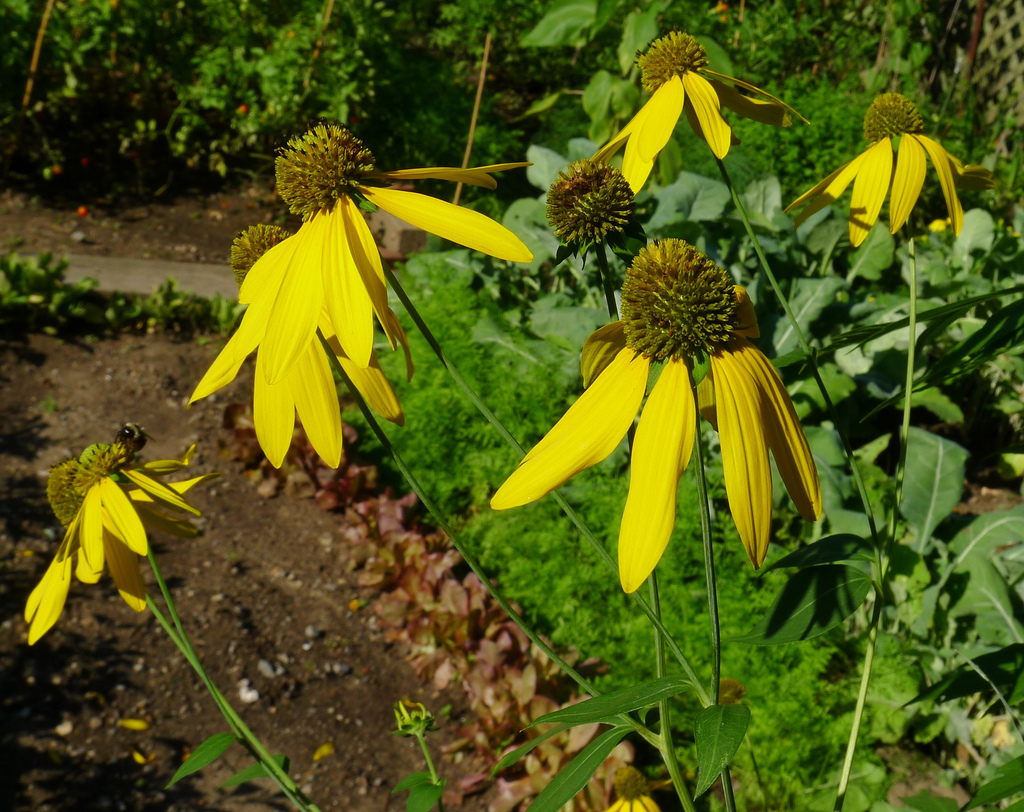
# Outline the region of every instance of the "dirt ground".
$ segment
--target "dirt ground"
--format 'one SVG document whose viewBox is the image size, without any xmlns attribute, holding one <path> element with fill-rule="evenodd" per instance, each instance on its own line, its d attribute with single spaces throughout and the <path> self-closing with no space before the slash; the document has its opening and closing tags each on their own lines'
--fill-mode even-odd
<svg viewBox="0 0 1024 812">
<path fill-rule="evenodd" d="M 404 809 L 404 795 L 388 795 L 403 775 L 423 767 L 416 742 L 391 735 L 393 702 L 410 696 L 436 710 L 451 704 L 453 725 L 461 720 L 460 693 L 439 694 L 418 682 L 402 651 L 385 642 L 370 610 L 349 610 L 351 600 L 365 597 L 349 572 L 336 520 L 307 501 L 283 496 L 263 500 L 241 472 L 241 465 L 217 455 L 225 403 L 251 400 L 251 372 L 188 411 L 183 404 L 220 346 L 158 335 L 86 343 L 64 342 L 40 335 L 0 344 L 0 687 L 0 798 L 8 798 L 11 810 L 251 810 L 291 808 L 268 780 L 222 791 L 218 785 L 252 761 L 235 745 L 218 762 L 167 790 L 162 789 L 192 747 L 227 727 L 196 676 L 149 612 L 135 614 L 119 597 L 108 575 L 92 587 L 74 582 L 63 614 L 52 631 L 31 648 L 26 644 L 25 601 L 55 552 L 62 531 L 45 498 L 48 467 L 96 441 L 110 442 L 124 421 L 140 422 L 153 437 L 141 458 L 173 458 L 197 441 L 193 472 L 220 471 L 221 478 L 193 492 L 203 531 L 194 541 L 150 534 L 187 628 L 212 678 L 272 753 L 287 753 L 297 782 L 324 811 Z M 7 191 L 0 196 L 0 247 L 29 254 L 45 251 L 226 263 L 232 238 L 248 224 L 278 219 L 285 211 L 272 192 L 255 187 L 237 192 L 117 209 L 93 205 L 84 217 Z M 443 767 L 450 783 L 483 767 L 469 759 Z M 145 719 L 151 728 L 137 733 L 118 725 L 121 718 Z M 314 751 L 332 741 L 334 753 L 314 763 Z M 432 741 L 438 750 L 453 736 L 442 730 Z M 484 798 L 467 798 L 464 809 L 484 808 Z M 152 760 L 141 766 L 132 758 L 132 749 Z"/>
</svg>

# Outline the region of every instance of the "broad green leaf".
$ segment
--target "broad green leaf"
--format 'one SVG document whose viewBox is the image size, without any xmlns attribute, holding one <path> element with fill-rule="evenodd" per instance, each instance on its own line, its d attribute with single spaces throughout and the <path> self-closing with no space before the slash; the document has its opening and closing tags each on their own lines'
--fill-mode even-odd
<svg viewBox="0 0 1024 812">
<path fill-rule="evenodd" d="M 612 136 L 613 113 L 612 108 L 612 93 L 617 79 L 608 71 L 602 69 L 593 75 L 584 90 L 582 98 L 583 109 L 591 120 L 591 124 L 588 133 L 591 138 L 601 144 Z"/>
<path fill-rule="evenodd" d="M 960 267 L 969 270 L 973 265 L 971 254 L 976 251 L 986 254 L 991 250 L 995 239 L 995 223 L 990 213 L 982 209 L 972 209 L 964 213 L 962 228 L 953 245 L 953 256 L 959 259 Z"/>
<path fill-rule="evenodd" d="M 262 763 L 256 763 L 236 773 L 221 785 L 221 788 L 233 787 L 252 780 L 270 777 L 270 774 Z M 290 768 L 290 761 L 284 753 L 271 756 L 271 760 L 279 766 L 286 774 Z"/>
<path fill-rule="evenodd" d="M 716 220 L 722 216 L 731 198 L 728 188 L 721 182 L 683 171 L 672 184 L 656 191 L 654 195 L 658 205 L 646 227 L 647 232 L 654 235 L 667 226 L 682 221 L 699 222 L 709 220 Z"/>
<path fill-rule="evenodd" d="M 797 321 L 805 331 L 819 317 L 826 306 L 834 302 L 836 293 L 846 285 L 841 279 L 831 276 L 823 278 L 796 277 L 793 281 L 790 296 L 790 305 Z M 780 319 L 776 325 L 773 337 L 774 352 L 780 356 L 798 347 L 798 340 L 792 325 L 788 319 Z"/>
<path fill-rule="evenodd" d="M 659 4 L 654 3 L 644 11 L 636 10 L 627 15 L 622 27 L 622 37 L 617 49 L 619 64 L 622 74 L 627 74 L 635 61 L 637 52 L 643 50 L 659 33 L 657 18 L 661 11 Z"/>
<path fill-rule="evenodd" d="M 923 553 L 937 525 L 950 514 L 962 496 L 964 484 L 965 462 L 969 455 L 968 451 L 956 443 L 916 427 L 911 427 L 908 442 L 903 499 L 900 509 L 902 514 L 917 530 L 916 550 Z"/>
<path fill-rule="evenodd" d="M 532 166 L 527 167 L 526 175 L 529 182 L 534 186 L 546 193 L 557 177 L 558 173 L 565 169 L 569 162 L 560 154 L 546 147 L 531 145 L 527 150 L 526 160 L 531 162 Z"/>
<path fill-rule="evenodd" d="M 983 677 L 968 663 L 961 665 L 907 704 L 929 700 L 941 702 L 978 693 L 991 693 L 990 683 L 996 686 L 1011 705 L 1024 699 L 1024 644 L 1013 644 L 987 654 L 972 658 L 972 662 L 987 678 Z"/>
<path fill-rule="evenodd" d="M 881 278 L 881 273 L 893 264 L 895 252 L 895 242 L 887 227 L 879 221 L 871 229 L 862 245 L 850 255 L 850 267 L 847 277 L 848 283 L 858 276 L 869 280 L 876 281 Z"/>
<path fill-rule="evenodd" d="M 166 790 L 183 778 L 198 771 L 219 758 L 236 739 L 232 733 L 220 733 L 212 736 L 201 743 L 178 769 L 165 787 Z"/>
<path fill-rule="evenodd" d="M 830 564 L 806 568 L 796 573 L 788 580 L 765 617 L 746 634 L 731 639 L 735 642 L 743 642 L 754 645 L 775 645 L 811 639 L 820 635 L 842 622 L 862 604 L 871 588 L 870 578 L 861 570 L 852 566 Z"/>
<path fill-rule="evenodd" d="M 708 789 L 730 762 L 742 742 L 750 720 L 750 709 L 740 703 L 727 705 L 713 705 L 703 709 L 696 717 L 694 729 L 699 768 L 697 785 L 694 797 L 698 797 Z"/>
<path fill-rule="evenodd" d="M 504 755 L 494 767 L 491 772 L 492 779 L 499 772 L 515 763 L 528 754 L 535 748 L 554 736 L 568 729 L 568 725 L 561 724 L 542 734 Z"/>
<path fill-rule="evenodd" d="M 953 619 L 973 615 L 973 627 L 977 637 L 978 644 L 1004 646 L 1024 641 L 1024 626 L 1014 609 L 1015 601 L 1013 593 L 1003 577 L 989 558 L 970 554 L 956 568 L 956 572 L 968 574 L 968 579 L 960 594 L 954 597 L 947 611 L 949 617 Z"/>
<path fill-rule="evenodd" d="M 843 533 L 825 537 L 786 556 L 768 567 L 765 572 L 784 567 L 804 567 L 825 564 L 846 563 L 872 560 L 873 550 L 870 542 L 856 535 Z"/>
<path fill-rule="evenodd" d="M 407 799 L 406 812 L 428 812 L 439 802 L 443 795 L 445 785 L 443 781 L 439 784 L 426 783 L 418 785 L 411 790 Z"/>
<path fill-rule="evenodd" d="M 964 416 L 962 410 L 955 402 L 936 387 L 931 387 L 914 393 L 913 404 L 914 408 L 923 408 L 928 410 L 942 421 L 948 423 L 954 423 L 958 424 L 964 422 Z M 902 408 L 902 401 L 898 406 Z"/>
<path fill-rule="evenodd" d="M 949 543 L 950 552 L 955 555 L 950 564 L 951 569 L 958 567 L 968 556 L 975 555 L 988 558 L 997 548 L 1007 545 L 1018 544 L 1024 539 L 1024 505 L 1019 505 L 1008 510 L 990 513 L 979 516 L 958 532 Z"/>
<path fill-rule="evenodd" d="M 598 696 L 558 710 L 540 717 L 531 723 L 530 727 L 540 724 L 557 723 L 571 727 L 579 725 L 606 721 L 618 715 L 654 705 L 663 700 L 676 695 L 691 684 L 689 678 L 677 675 L 659 678 Z"/>
<path fill-rule="evenodd" d="M 980 787 L 977 793 L 968 805 L 964 807 L 964 812 L 986 804 L 991 804 L 1018 794 L 1024 791 L 1024 755 L 1001 766 L 992 780 Z"/>
<path fill-rule="evenodd" d="M 914 796 L 902 798 L 903 803 L 908 807 L 925 812 L 958 812 L 959 808 L 959 804 L 954 798 L 935 796 L 924 790 L 922 790 Z"/>
<path fill-rule="evenodd" d="M 584 31 L 595 22 L 597 7 L 596 0 L 558 0 L 531 31 L 522 38 L 521 43 L 524 47 L 550 47 L 567 45 L 577 47 L 586 43 Z"/>
<path fill-rule="evenodd" d="M 406 776 L 391 790 L 391 795 L 402 791 L 411 789 L 422 784 L 428 783 L 432 780 L 429 772 L 425 771 L 417 771 Z"/>
<path fill-rule="evenodd" d="M 555 812 L 560 809 L 584 788 L 596 771 L 615 747 L 629 731 L 630 727 L 623 726 L 613 728 L 599 735 L 574 759 L 556 775 L 530 805 L 532 812 Z"/>
<path fill-rule="evenodd" d="M 709 68 L 730 77 L 735 75 L 732 64 L 727 52 L 717 41 L 710 37 L 703 35 L 696 35 L 694 37 L 705 50 L 709 61 Z"/>
<path fill-rule="evenodd" d="M 771 176 L 752 181 L 743 192 L 742 198 L 749 215 L 767 227 L 772 228 L 776 216 L 781 212 L 783 208 L 781 186 L 777 177 Z"/>
</svg>

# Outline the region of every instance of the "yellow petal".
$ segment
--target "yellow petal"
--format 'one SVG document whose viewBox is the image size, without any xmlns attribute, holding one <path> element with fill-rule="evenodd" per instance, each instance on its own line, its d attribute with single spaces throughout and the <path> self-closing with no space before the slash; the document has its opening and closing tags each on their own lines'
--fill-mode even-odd
<svg viewBox="0 0 1024 812">
<path fill-rule="evenodd" d="M 856 248 L 861 244 L 876 220 L 888 191 L 893 169 L 893 156 L 891 139 L 883 138 L 872 146 L 863 154 L 864 160 L 857 174 L 852 193 L 849 220 L 849 238 L 852 246 Z"/>
<path fill-rule="evenodd" d="M 330 226 L 327 230 L 323 256 L 324 300 L 331 324 L 347 354 L 363 367 L 367 364 L 373 347 L 373 305 L 363 280 L 364 274 L 357 265 L 363 257 L 360 246 L 355 245 L 359 258 L 355 256 L 346 221 L 349 215 L 345 196 L 339 200 L 329 219 Z M 362 217 L 357 208 L 355 215 L 361 221 Z M 322 325 L 322 313 L 318 320 Z"/>
<path fill-rule="evenodd" d="M 784 211 L 788 213 L 810 201 L 815 201 L 802 211 L 796 219 L 795 225 L 798 226 L 813 214 L 834 202 L 840 197 L 855 177 L 865 159 L 867 152 L 860 155 L 852 161 L 839 168 L 787 206 Z"/>
<path fill-rule="evenodd" d="M 711 358 L 725 483 L 729 506 L 741 540 L 754 567 L 760 567 L 766 555 L 770 538 L 772 499 L 772 484 L 767 445 L 761 416 L 762 410 L 759 390 L 729 349 L 715 351 Z"/>
<path fill-rule="evenodd" d="M 142 556 L 147 555 L 148 547 L 145 530 L 130 500 L 122 489 L 112 479 L 104 478 L 99 482 L 103 505 L 103 513 L 115 535 L 135 553 Z M 123 473 L 134 481 L 129 475 L 136 472 L 124 471 Z M 160 482 L 160 488 L 166 488 Z M 144 475 L 135 474 L 140 478 Z M 155 480 L 148 480 L 155 483 Z"/>
<path fill-rule="evenodd" d="M 761 392 L 762 414 L 766 440 L 774 457 L 782 479 L 796 506 L 805 520 L 813 521 L 821 515 L 821 496 L 819 479 L 810 449 L 789 395 L 775 368 L 759 350 L 744 339 L 737 339 L 730 343 L 733 358 L 742 366 Z"/>
<path fill-rule="evenodd" d="M 309 349 L 292 371 L 286 381 L 291 390 L 296 409 L 311 445 L 329 467 L 336 468 L 340 463 L 342 447 L 342 430 L 338 394 L 324 349 L 318 340 L 311 343 Z"/>
<path fill-rule="evenodd" d="M 645 104 L 620 132 L 614 136 L 596 152 L 592 159 L 595 162 L 605 162 L 626 143 L 631 135 L 641 127 L 649 112 Z"/>
<path fill-rule="evenodd" d="M 758 95 L 770 102 L 783 108 L 806 124 L 810 122 L 794 109 L 778 98 L 748 82 L 716 72 L 705 67 L 700 69 L 700 73 L 725 82 L 731 83 Z"/>
<path fill-rule="evenodd" d="M 130 550 L 121 544 L 108 533 L 106 549 L 109 568 L 117 589 L 129 607 L 139 613 L 146 608 L 146 591 L 140 568 L 139 557 Z"/>
<path fill-rule="evenodd" d="M 345 216 L 346 233 L 356 265 L 368 293 L 378 319 L 381 323 L 393 350 L 395 347 L 395 337 L 391 331 L 385 315 L 388 309 L 388 298 L 381 257 L 374 238 L 361 211 L 353 200 L 345 197 L 342 210 Z"/>
<path fill-rule="evenodd" d="M 925 178 L 926 162 L 926 153 L 914 135 L 907 133 L 902 136 L 897 154 L 896 168 L 893 176 L 892 191 L 890 202 L 890 231 L 893 235 L 903 226 L 917 201 Z"/>
<path fill-rule="evenodd" d="M 110 479 L 102 478 L 99 486 L 90 487 L 81 506 L 82 523 L 81 528 L 81 543 L 76 568 L 76 574 L 83 583 L 96 583 L 102 574 L 104 563 L 103 532 L 103 483 L 110 483 L 114 488 L 118 488 Z"/>
<path fill-rule="evenodd" d="M 191 513 L 197 516 L 201 515 L 200 511 L 185 500 L 174 490 L 167 485 L 146 475 L 140 470 L 130 470 L 126 469 L 120 472 L 134 484 L 148 493 L 157 502 L 175 509 Z"/>
<path fill-rule="evenodd" d="M 963 223 L 963 210 L 956 192 L 953 173 L 954 167 L 949 159 L 948 154 L 941 145 L 929 138 L 919 134 L 917 139 L 927 152 L 931 161 L 937 172 L 949 214 L 954 234 L 959 236 Z"/>
<path fill-rule="evenodd" d="M 141 520 L 147 528 L 182 538 L 195 538 L 199 533 L 198 528 L 190 522 L 168 516 L 150 507 L 152 500 L 148 503 L 138 503 L 136 508 Z M 133 490 L 133 495 L 142 492 Z"/>
<path fill-rule="evenodd" d="M 297 241 L 297 246 L 272 306 L 260 352 L 268 384 L 275 384 L 281 381 L 306 351 L 314 336 L 324 299 L 323 266 L 325 247 L 336 221 L 328 214 L 318 213 L 303 225 L 293 239 Z"/>
<path fill-rule="evenodd" d="M 532 262 L 533 255 L 521 240 L 505 227 L 479 212 L 453 205 L 444 201 L 417 193 L 367 187 L 360 187 L 368 200 L 396 217 L 441 237 L 497 258 L 515 262 Z"/>
<path fill-rule="evenodd" d="M 403 348 L 406 361 L 407 371 L 407 381 L 412 379 L 414 372 L 414 366 L 407 336 L 395 313 L 389 307 L 385 314 L 385 329 L 390 331 L 392 335 L 396 336 Z"/>
<path fill-rule="evenodd" d="M 627 155 L 635 148 L 639 160 L 645 163 L 651 162 L 666 145 L 673 132 L 682 112 L 686 93 L 690 88 L 677 76 L 673 76 L 656 90 L 645 106 L 648 110 L 647 115 L 638 129 L 627 145 Z"/>
<path fill-rule="evenodd" d="M 734 291 L 739 307 L 736 315 L 737 325 L 732 331 L 737 335 L 755 338 L 760 336 L 759 327 L 755 310 L 746 289 L 738 285 L 734 285 Z"/>
<path fill-rule="evenodd" d="M 379 365 L 375 353 L 371 358 L 370 365 L 362 370 L 342 354 L 338 354 L 338 359 L 342 367 L 366 402 L 377 414 L 400 426 L 404 426 L 404 414 L 397 396 Z"/>
<path fill-rule="evenodd" d="M 300 243 L 297 235 L 292 235 L 269 249 L 255 262 L 247 273 L 239 291 L 239 303 L 249 304 L 261 298 L 275 298 L 285 274 Z"/>
<path fill-rule="evenodd" d="M 959 188 L 970 191 L 979 191 L 989 189 L 997 188 L 997 181 L 992 172 L 983 166 L 972 164 L 966 166 L 954 156 L 947 152 L 948 157 L 953 167 L 955 185 Z"/>
<path fill-rule="evenodd" d="M 632 450 L 629 492 L 622 518 L 618 546 L 618 560 L 621 585 L 625 593 L 632 593 L 643 583 L 654 569 L 668 544 L 675 521 L 678 481 L 689 461 L 695 437 L 696 414 L 689 371 L 684 361 L 670 360 L 665 366 L 643 409 Z"/>
<path fill-rule="evenodd" d="M 645 104 L 624 128 L 595 154 L 592 160 L 596 162 L 606 162 L 622 145 L 627 143 L 631 137 L 641 130 L 650 113 L 649 104 Z M 634 145 L 633 149 L 628 149 L 622 164 L 622 173 L 635 195 L 643 186 L 653 167 L 653 160 L 645 161 L 641 160 Z"/>
<path fill-rule="evenodd" d="M 727 155 L 730 146 L 732 131 L 721 115 L 719 99 L 710 82 L 692 71 L 683 75 L 687 99 L 700 123 L 703 136 L 717 158 L 722 159 Z"/>
<path fill-rule="evenodd" d="M 697 385 L 697 406 L 700 413 L 714 428 L 717 432 L 719 427 L 718 422 L 717 408 L 714 385 L 714 372 L 713 367 L 708 369 L 707 373 L 703 380 Z"/>
<path fill-rule="evenodd" d="M 722 106 L 727 108 L 746 118 L 773 126 L 791 126 L 791 121 L 789 113 L 785 107 L 770 101 L 764 101 L 745 96 L 740 93 L 734 88 L 716 79 L 710 82 Z"/>
<path fill-rule="evenodd" d="M 440 167 L 417 168 L 378 173 L 369 173 L 368 177 L 378 176 L 389 180 L 410 179 L 422 179 L 431 178 L 480 186 L 494 190 L 497 186 L 496 181 L 490 174 L 530 166 L 530 162 L 514 162 L 508 163 L 468 168 Z"/>
<path fill-rule="evenodd" d="M 32 645 L 55 624 L 61 613 L 65 603 L 71 580 L 71 560 L 69 556 L 62 561 L 53 560 L 40 582 L 31 593 L 26 606 L 25 617 L 30 624 L 27 642 Z"/>
<path fill-rule="evenodd" d="M 632 350 L 624 348 L 603 373 L 580 397 L 552 429 L 523 460 L 517 469 L 499 489 L 491 500 L 491 508 L 501 510 L 528 503 L 540 498 L 576 474 L 602 461 L 614 450 L 632 423 L 644 394 L 650 362 Z"/>
<path fill-rule="evenodd" d="M 257 363 L 254 379 L 254 392 L 253 415 L 257 438 L 268 459 L 274 467 L 280 468 L 291 444 L 294 427 L 295 407 L 293 392 L 288 379 L 276 384 L 268 384 L 263 369 L 263 353 L 262 348 L 257 355 Z"/>
<path fill-rule="evenodd" d="M 585 342 L 581 355 L 581 369 L 584 387 L 587 388 L 605 369 L 625 346 L 625 337 L 621 321 L 616 321 L 602 327 L 595 331 Z"/>
<path fill-rule="evenodd" d="M 215 359 L 197 386 L 190 398 L 189 405 L 213 393 L 234 380 L 247 354 L 240 354 L 241 336 L 240 329 L 228 342 Z"/>
</svg>

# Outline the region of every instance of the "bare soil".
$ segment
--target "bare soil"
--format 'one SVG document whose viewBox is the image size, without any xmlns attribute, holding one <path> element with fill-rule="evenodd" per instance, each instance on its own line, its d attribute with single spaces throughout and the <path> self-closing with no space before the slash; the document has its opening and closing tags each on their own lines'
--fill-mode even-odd
<svg viewBox="0 0 1024 812">
<path fill-rule="evenodd" d="M 323 810 L 380 810 L 404 808 L 404 796 L 389 797 L 389 790 L 406 774 L 423 766 L 415 741 L 393 736 L 392 703 L 407 696 L 437 708 L 462 701 L 458 695 L 440 695 L 418 683 L 402 652 L 386 644 L 369 610 L 350 610 L 350 601 L 364 597 L 350 572 L 337 521 L 305 499 L 260 497 L 237 463 L 217 456 L 224 404 L 251 399 L 251 371 L 217 394 L 186 410 L 187 396 L 220 347 L 158 334 L 84 344 L 31 335 L 22 343 L 0 344 L 0 721 L 0 794 L 14 810 L 89 810 L 284 809 L 290 806 L 267 780 L 221 791 L 219 784 L 252 761 L 235 745 L 217 763 L 168 790 L 162 789 L 192 747 L 227 728 L 201 684 L 149 611 L 137 615 L 121 600 L 108 576 L 95 586 L 75 582 L 58 624 L 33 647 L 26 645 L 25 602 L 56 550 L 63 531 L 46 502 L 45 485 L 49 467 L 95 441 L 110 441 L 125 421 L 140 422 L 153 437 L 141 455 L 147 460 L 179 456 L 193 441 L 199 445 L 192 472 L 221 471 L 221 478 L 192 492 L 203 514 L 201 535 L 192 541 L 150 534 L 195 647 L 216 683 L 272 753 L 285 752 L 293 762 L 291 773 Z M 444 767 L 450 779 L 481 768 L 467 762 Z M 151 727 L 136 733 L 117 724 L 123 718 L 145 719 Z M 313 753 L 325 742 L 334 742 L 335 753 L 314 763 Z M 240 699 L 240 685 L 258 691 L 260 698 L 248 704 Z M 153 760 L 140 766 L 131 750 Z M 433 743 L 440 747 L 451 737 L 442 732 Z M 470 798 L 466 806 L 480 809 L 481 801 Z M 157 590 L 144 563 L 152 595 Z"/>
</svg>

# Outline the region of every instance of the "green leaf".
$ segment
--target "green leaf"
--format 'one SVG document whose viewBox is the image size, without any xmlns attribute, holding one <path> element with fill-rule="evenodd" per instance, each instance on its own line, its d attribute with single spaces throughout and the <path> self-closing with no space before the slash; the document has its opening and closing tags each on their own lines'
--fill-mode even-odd
<svg viewBox="0 0 1024 812">
<path fill-rule="evenodd" d="M 423 784 L 431 782 L 431 776 L 429 772 L 425 771 L 417 771 L 406 776 L 392 789 L 391 794 L 393 794 L 419 786 Z"/>
<path fill-rule="evenodd" d="M 220 733 L 212 736 L 201 743 L 178 769 L 164 788 L 169 788 L 183 778 L 198 771 L 219 758 L 236 739 L 232 733 Z"/>
<path fill-rule="evenodd" d="M 704 709 L 697 715 L 694 726 L 699 768 L 698 775 L 698 782 L 694 797 L 698 797 L 708 789 L 730 762 L 742 742 L 750 720 L 750 711 L 745 705 L 737 704 L 713 705 Z"/>
<path fill-rule="evenodd" d="M 794 279 L 790 295 L 790 304 L 797 321 L 805 330 L 819 317 L 826 306 L 834 302 L 836 293 L 846 285 L 841 279 L 832 276 L 823 278 L 815 278 L 799 277 Z M 792 323 L 787 319 L 780 319 L 776 325 L 773 337 L 773 343 L 776 354 L 782 355 L 797 348 L 798 342 Z"/>
<path fill-rule="evenodd" d="M 953 245 L 953 256 L 959 258 L 961 268 L 970 269 L 972 265 L 971 254 L 976 251 L 986 254 L 992 249 L 995 237 L 995 223 L 990 213 L 981 209 L 972 209 L 964 213 L 961 232 L 956 238 Z"/>
<path fill-rule="evenodd" d="M 560 154 L 546 147 L 531 145 L 527 150 L 526 160 L 533 164 L 527 168 L 527 179 L 531 184 L 546 193 L 561 171 L 570 163 Z"/>
<path fill-rule="evenodd" d="M 554 736 L 568 729 L 568 725 L 557 725 L 550 730 L 533 739 L 504 755 L 494 767 L 490 774 L 492 778 L 500 771 L 510 766 L 531 752 L 535 748 Z"/>
<path fill-rule="evenodd" d="M 429 783 L 418 785 L 412 789 L 407 799 L 406 808 L 407 812 L 429 812 L 442 798 L 445 786 L 445 781 L 438 784 Z"/>
<path fill-rule="evenodd" d="M 596 0 L 562 0 L 553 5 L 549 11 L 528 34 L 522 38 L 521 43 L 524 47 L 550 47 L 567 45 L 577 47 L 586 43 L 584 31 L 595 22 L 597 7 Z"/>
<path fill-rule="evenodd" d="M 597 737 L 571 762 L 556 775 L 530 805 L 532 812 L 556 812 L 582 790 L 613 749 L 629 731 L 630 727 L 623 726 L 610 729 Z"/>
<path fill-rule="evenodd" d="M 556 91 L 532 103 L 528 109 L 512 121 L 519 121 L 528 117 L 545 111 L 553 107 L 562 95 L 562 91 Z"/>
<path fill-rule="evenodd" d="M 968 805 L 964 807 L 964 812 L 985 804 L 991 804 L 1020 793 L 1024 788 L 1024 755 L 1001 766 L 992 780 L 980 787 L 976 795 Z"/>
<path fill-rule="evenodd" d="M 937 525 L 948 516 L 959 502 L 963 491 L 965 464 L 969 452 L 958 444 L 916 427 L 911 427 L 908 440 L 907 459 L 905 472 L 903 501 L 900 509 L 902 514 L 917 530 L 916 551 L 923 553 Z"/>
<path fill-rule="evenodd" d="M 772 363 L 778 370 L 794 364 L 806 362 L 808 356 L 801 348 L 790 351 L 784 354 L 771 359 Z"/>
<path fill-rule="evenodd" d="M 238 772 L 223 783 L 220 788 L 232 787 L 246 782 L 257 779 L 270 777 L 270 774 L 262 763 L 256 763 Z M 278 754 L 271 756 L 271 760 L 287 773 L 290 768 L 290 762 L 285 754 Z"/>
<path fill-rule="evenodd" d="M 653 4 L 644 11 L 636 10 L 627 15 L 622 27 L 622 37 L 617 49 L 617 54 L 621 71 L 624 76 L 635 62 L 637 52 L 643 50 L 659 33 L 657 18 L 661 10 L 658 4 Z"/>
<path fill-rule="evenodd" d="M 906 797 L 902 798 L 903 803 L 908 807 L 925 812 L 958 812 L 959 808 L 959 804 L 954 798 L 933 796 L 930 792 L 923 790 L 912 797 Z"/>
<path fill-rule="evenodd" d="M 756 645 L 775 645 L 810 639 L 822 634 L 840 623 L 852 614 L 863 602 L 871 588 L 871 580 L 862 570 L 851 566 L 830 564 L 808 568 L 798 572 L 788 580 L 765 617 L 750 631 L 731 640 Z"/>
<path fill-rule="evenodd" d="M 681 692 L 685 688 L 691 685 L 689 678 L 677 675 L 659 678 L 598 696 L 544 715 L 531 723 L 530 727 L 540 724 L 551 723 L 559 723 L 569 727 L 606 721 L 618 715 L 654 705 Z"/>
<path fill-rule="evenodd" d="M 869 280 L 876 281 L 881 278 L 881 273 L 892 265 L 895 253 L 895 241 L 886 227 L 879 221 L 871 229 L 862 245 L 850 255 L 850 269 L 847 275 L 847 282 L 851 281 L 858 276 Z"/>
<path fill-rule="evenodd" d="M 998 650 L 973 658 L 973 663 L 988 679 L 983 678 L 968 662 L 958 667 L 928 689 L 906 704 L 931 700 L 941 702 L 978 693 L 991 691 L 990 683 L 995 685 L 1012 706 L 1024 697 L 1024 644 L 1013 644 Z"/>
<path fill-rule="evenodd" d="M 846 563 L 858 561 L 870 561 L 873 556 L 873 549 L 869 541 L 852 534 L 843 533 L 825 537 L 790 554 L 769 566 L 764 572 L 767 572 L 784 567 L 804 567 L 825 564 Z"/>
<path fill-rule="evenodd" d="M 719 181 L 707 178 L 684 171 L 672 184 L 657 191 L 654 195 L 658 205 L 646 227 L 648 232 L 654 234 L 667 226 L 683 221 L 698 222 L 719 219 L 724 213 L 731 197 L 727 187 Z"/>
</svg>

